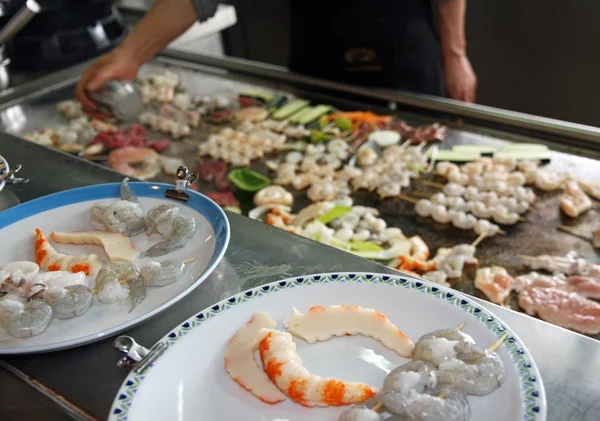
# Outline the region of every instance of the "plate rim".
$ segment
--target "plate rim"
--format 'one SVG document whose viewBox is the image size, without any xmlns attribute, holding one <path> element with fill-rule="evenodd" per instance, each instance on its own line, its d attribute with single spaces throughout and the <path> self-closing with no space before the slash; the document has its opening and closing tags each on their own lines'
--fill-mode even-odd
<svg viewBox="0 0 600 421">
<path fill-rule="evenodd" d="M 229 246 L 231 231 L 229 220 L 223 209 L 207 196 L 194 191 L 189 192 L 193 195 L 197 195 L 204 204 L 214 208 L 210 211 L 223 221 L 224 232 L 219 236 L 213 224 L 207 219 L 213 229 L 215 237 L 215 251 L 211 257 L 208 265 L 199 277 L 183 291 L 161 305 L 138 317 L 128 322 L 122 323 L 99 333 L 86 335 L 78 338 L 60 342 L 53 345 L 45 345 L 25 346 L 17 348 L 4 347 L 0 343 L 0 355 L 15 355 L 57 351 L 84 345 L 104 339 L 141 323 L 165 310 L 189 294 L 203 282 L 212 273 L 223 258 Z M 0 233 L 5 228 L 25 219 L 43 212 L 87 201 L 105 199 L 113 197 L 110 189 L 120 187 L 121 183 L 102 183 L 58 192 L 27 201 L 4 211 L 0 212 Z M 176 202 L 176 201 L 160 195 L 167 189 L 173 188 L 173 186 L 165 183 L 141 182 L 130 182 L 130 186 L 139 198 L 162 198 Z M 77 200 L 61 202 L 64 204 L 56 206 L 47 206 L 58 202 L 65 197 Z M 217 238 L 222 239 L 221 250 L 217 249 L 220 242 Z M 86 193 L 97 193 L 90 197 Z M 188 201 L 183 203 L 191 208 Z M 26 212 L 19 212 L 25 208 Z"/>
<path fill-rule="evenodd" d="M 523 411 L 522 421 L 547 421 L 547 401 L 541 374 L 529 350 L 518 336 L 498 317 L 493 312 L 477 303 L 468 296 L 457 291 L 410 275 L 396 275 L 367 272 L 329 272 L 315 274 L 296 276 L 254 287 L 238 293 L 212 304 L 179 324 L 159 340 L 165 342 L 167 349 L 173 346 L 190 331 L 224 311 L 255 298 L 286 289 L 331 283 L 366 283 L 387 285 L 429 294 L 447 303 L 465 311 L 488 329 L 498 338 L 509 332 L 510 336 L 503 344 L 516 367 L 520 386 Z M 132 369 L 123 381 L 116 394 L 108 415 L 107 421 L 127 421 L 130 409 L 135 396 L 147 374 L 160 359 L 140 374 L 136 373 Z"/>
</svg>

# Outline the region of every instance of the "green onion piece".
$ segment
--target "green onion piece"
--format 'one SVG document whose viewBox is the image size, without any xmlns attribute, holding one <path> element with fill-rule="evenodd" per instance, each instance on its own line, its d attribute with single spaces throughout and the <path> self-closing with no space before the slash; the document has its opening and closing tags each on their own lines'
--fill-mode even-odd
<svg viewBox="0 0 600 421">
<path fill-rule="evenodd" d="M 334 119 L 334 121 L 336 125 L 341 131 L 345 131 L 353 129 L 352 128 L 352 122 L 348 119 L 344 117 L 339 117 Z"/>
<path fill-rule="evenodd" d="M 414 171 L 421 172 L 425 170 L 426 168 L 425 166 L 411 163 L 412 164 L 408 164 L 407 167 L 410 171 Z"/>
<path fill-rule="evenodd" d="M 251 170 L 245 169 L 238 169 L 231 171 L 228 175 L 229 180 L 238 188 L 241 190 L 249 192 L 255 192 L 271 184 L 271 180 L 267 177 L 261 174 Z"/>
<path fill-rule="evenodd" d="M 229 206 L 225 206 L 224 209 L 234 213 L 241 214 L 242 212 L 240 208 L 239 207 Z"/>
<path fill-rule="evenodd" d="M 385 250 L 382 247 L 374 243 L 358 241 L 352 241 L 349 243 L 352 250 L 361 251 L 376 251 L 376 252 Z"/>
<path fill-rule="evenodd" d="M 329 135 L 326 134 L 318 131 L 314 131 L 310 136 L 310 142 L 314 144 L 323 143 L 328 142 L 330 139 Z"/>
<path fill-rule="evenodd" d="M 351 211 L 351 207 L 336 205 L 336 206 L 319 217 L 317 218 L 322 224 L 327 224 L 337 219 Z"/>
</svg>

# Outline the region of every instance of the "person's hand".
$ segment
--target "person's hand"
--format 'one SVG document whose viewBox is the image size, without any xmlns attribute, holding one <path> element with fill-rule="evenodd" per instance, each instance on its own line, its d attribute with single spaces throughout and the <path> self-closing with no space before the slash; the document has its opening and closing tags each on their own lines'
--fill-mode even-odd
<svg viewBox="0 0 600 421">
<path fill-rule="evenodd" d="M 466 102 L 474 103 L 476 98 L 477 79 L 470 62 L 466 55 L 453 55 L 449 57 L 444 57 L 444 70 L 446 86 L 449 98 Z"/>
<path fill-rule="evenodd" d="M 134 56 L 123 49 L 119 47 L 108 54 L 102 56 L 89 67 L 83 74 L 75 90 L 75 96 L 81 103 L 84 111 L 95 117 L 104 118 L 108 116 L 97 111 L 98 107 L 96 103 L 88 97 L 88 92 L 92 92 L 100 90 L 106 82 L 115 79 L 133 81 L 136 77 L 141 66 Z"/>
</svg>

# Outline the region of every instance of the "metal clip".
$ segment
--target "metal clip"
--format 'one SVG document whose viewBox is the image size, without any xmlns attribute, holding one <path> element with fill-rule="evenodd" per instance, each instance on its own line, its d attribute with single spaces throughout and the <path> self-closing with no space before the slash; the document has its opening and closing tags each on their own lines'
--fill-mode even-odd
<svg viewBox="0 0 600 421">
<path fill-rule="evenodd" d="M 170 189 L 165 191 L 165 197 L 171 198 L 176 200 L 180 200 L 186 202 L 189 200 L 190 195 L 186 191 L 189 185 L 194 184 L 198 177 L 198 173 L 196 172 L 189 173 L 188 167 L 184 166 L 180 166 L 177 171 L 177 179 L 175 185 L 175 190 Z"/>
<path fill-rule="evenodd" d="M 119 360 L 117 364 L 118 368 L 135 366 L 133 371 L 138 374 L 142 373 L 150 365 L 166 350 L 166 344 L 163 342 L 156 343 L 152 348 L 148 349 L 140 345 L 130 336 L 118 336 L 113 343 L 116 350 L 128 354 Z"/>
<path fill-rule="evenodd" d="M 8 172 L 1 175 L 0 176 L 0 182 L 4 182 L 3 181 L 7 184 L 18 184 L 30 182 L 28 178 L 15 178 L 14 176 L 22 167 L 21 165 L 17 165 L 14 169 Z"/>
</svg>

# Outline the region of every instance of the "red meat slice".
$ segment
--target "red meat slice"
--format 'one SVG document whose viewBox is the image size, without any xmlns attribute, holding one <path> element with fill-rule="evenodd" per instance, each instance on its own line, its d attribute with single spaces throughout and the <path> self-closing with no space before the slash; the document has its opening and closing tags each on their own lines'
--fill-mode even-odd
<svg viewBox="0 0 600 421">
<path fill-rule="evenodd" d="M 225 192 L 214 192 L 208 193 L 205 195 L 214 201 L 220 206 L 226 206 L 239 207 L 239 203 L 231 191 Z"/>
</svg>

